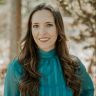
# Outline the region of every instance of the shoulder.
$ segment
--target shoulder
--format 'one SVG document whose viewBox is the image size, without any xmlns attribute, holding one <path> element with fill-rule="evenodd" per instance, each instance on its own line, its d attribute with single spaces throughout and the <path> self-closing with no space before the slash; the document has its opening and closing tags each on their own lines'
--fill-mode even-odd
<svg viewBox="0 0 96 96">
<path fill-rule="evenodd" d="M 23 67 L 19 62 L 18 58 L 16 58 L 12 60 L 8 65 L 8 69 L 11 69 L 16 71 L 21 72 Z"/>
<path fill-rule="evenodd" d="M 80 78 L 81 82 L 81 89 L 84 90 L 94 90 L 93 83 L 91 78 L 84 65 L 81 60 L 77 57 L 75 57 L 75 59 L 78 65 L 78 68 L 76 72 L 77 76 Z"/>
<path fill-rule="evenodd" d="M 14 78 L 19 82 L 20 79 L 23 74 L 23 67 L 19 62 L 18 58 L 13 59 L 8 65 L 7 72 L 8 73 L 9 73 L 14 76 L 12 77 Z"/>
<path fill-rule="evenodd" d="M 78 69 L 76 70 L 77 74 L 82 74 L 82 72 L 86 71 L 86 70 L 85 66 L 79 58 L 75 56 L 71 56 L 72 60 L 74 61 L 77 66 L 76 68 Z"/>
</svg>

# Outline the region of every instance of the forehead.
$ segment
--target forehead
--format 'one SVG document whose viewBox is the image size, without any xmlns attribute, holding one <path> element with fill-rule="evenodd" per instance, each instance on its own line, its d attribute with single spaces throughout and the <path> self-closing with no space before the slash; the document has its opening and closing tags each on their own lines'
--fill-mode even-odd
<svg viewBox="0 0 96 96">
<path fill-rule="evenodd" d="M 48 11 L 50 10 L 43 9 L 41 10 L 40 10 L 34 13 L 32 17 L 32 23 L 36 23 L 39 22 L 37 23 L 42 22 L 54 22 L 54 18 L 52 12 Z"/>
</svg>

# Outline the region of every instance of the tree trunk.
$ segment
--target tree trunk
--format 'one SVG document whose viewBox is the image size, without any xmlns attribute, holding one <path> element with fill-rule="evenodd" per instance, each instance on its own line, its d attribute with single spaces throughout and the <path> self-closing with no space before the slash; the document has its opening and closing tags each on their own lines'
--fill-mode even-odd
<svg viewBox="0 0 96 96">
<path fill-rule="evenodd" d="M 11 61 L 14 57 L 18 55 L 19 51 L 19 49 L 18 45 L 21 35 L 21 0 L 9 0 L 10 4 L 10 6 L 9 13 L 10 11 L 9 15 L 10 13 L 9 20 L 9 30 L 10 36 L 9 34 L 10 38 L 10 59 Z"/>
</svg>

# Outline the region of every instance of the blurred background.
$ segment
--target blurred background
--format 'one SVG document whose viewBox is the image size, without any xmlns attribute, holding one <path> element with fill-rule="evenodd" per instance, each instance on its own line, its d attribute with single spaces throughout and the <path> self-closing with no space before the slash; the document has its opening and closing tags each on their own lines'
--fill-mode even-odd
<svg viewBox="0 0 96 96">
<path fill-rule="evenodd" d="M 11 60 L 17 56 L 19 54 L 20 50 L 19 45 L 20 41 L 24 36 L 26 32 L 27 28 L 27 26 L 28 18 L 30 14 L 33 7 L 40 3 L 46 2 L 58 7 L 63 17 L 64 22 L 65 32 L 67 36 L 68 40 L 68 46 L 70 53 L 80 58 L 80 59 L 85 66 L 87 71 L 88 71 L 94 83 L 94 88 L 96 84 L 96 0 L 0 0 L 0 96 L 3 96 L 4 82 L 4 78 L 6 74 L 7 66 Z"/>
</svg>

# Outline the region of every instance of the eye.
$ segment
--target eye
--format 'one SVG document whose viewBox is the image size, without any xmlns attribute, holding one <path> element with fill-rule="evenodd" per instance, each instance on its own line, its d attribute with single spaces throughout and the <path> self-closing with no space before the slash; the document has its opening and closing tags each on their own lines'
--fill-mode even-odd
<svg viewBox="0 0 96 96">
<path fill-rule="evenodd" d="M 38 25 L 33 25 L 33 28 L 38 28 L 40 26 Z"/>
<path fill-rule="evenodd" d="M 48 27 L 52 27 L 54 25 L 52 24 L 47 24 Z"/>
</svg>

